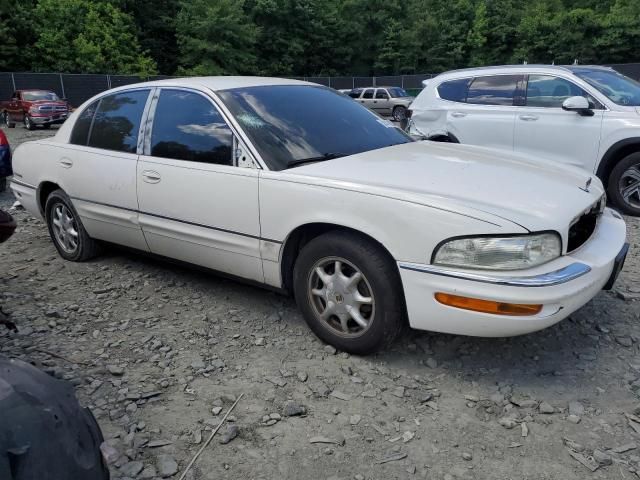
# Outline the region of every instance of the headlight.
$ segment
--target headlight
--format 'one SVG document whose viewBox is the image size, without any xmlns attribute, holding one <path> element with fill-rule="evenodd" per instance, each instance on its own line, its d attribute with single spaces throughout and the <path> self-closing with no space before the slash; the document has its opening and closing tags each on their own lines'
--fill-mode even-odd
<svg viewBox="0 0 640 480">
<path fill-rule="evenodd" d="M 506 237 L 478 237 L 454 239 L 446 242 L 437 249 L 433 258 L 433 264 L 458 267 L 473 269 L 498 270 L 515 270 L 529 268 L 543 264 L 556 258 L 561 255 L 561 241 L 559 235 L 555 233 L 542 233 L 529 235 Z"/>
<path fill-rule="evenodd" d="M 32 106 L 29 108 L 29 112 L 32 113 L 39 113 L 39 107 L 37 106 Z"/>
</svg>

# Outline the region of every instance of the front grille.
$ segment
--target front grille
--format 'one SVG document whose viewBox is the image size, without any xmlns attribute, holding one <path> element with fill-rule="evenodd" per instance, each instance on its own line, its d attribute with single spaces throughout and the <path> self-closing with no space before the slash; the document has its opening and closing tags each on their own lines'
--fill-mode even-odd
<svg viewBox="0 0 640 480">
<path fill-rule="evenodd" d="M 591 236 L 595 230 L 598 219 L 602 212 L 605 200 L 604 198 L 593 205 L 591 209 L 579 217 L 569 228 L 567 252 L 571 252 L 577 249 L 585 243 Z"/>
</svg>

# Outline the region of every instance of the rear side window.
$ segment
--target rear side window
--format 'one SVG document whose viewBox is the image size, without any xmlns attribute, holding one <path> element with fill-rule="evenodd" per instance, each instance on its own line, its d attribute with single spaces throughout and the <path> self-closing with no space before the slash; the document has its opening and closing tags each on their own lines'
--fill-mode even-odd
<svg viewBox="0 0 640 480">
<path fill-rule="evenodd" d="M 367 99 L 372 99 L 373 97 L 374 90 L 372 89 L 366 89 L 364 93 L 362 97 L 362 98 Z"/>
<path fill-rule="evenodd" d="M 467 103 L 474 104 L 512 106 L 518 82 L 522 79 L 522 75 L 495 75 L 475 78 L 469 88 L 467 99 Z"/>
<path fill-rule="evenodd" d="M 151 156 L 198 162 L 225 165 L 232 165 L 232 148 L 233 138 L 232 133 L 220 113 L 211 101 L 198 94 L 179 90 L 162 90 L 155 110 L 151 140 Z"/>
<path fill-rule="evenodd" d="M 92 147 L 129 153 L 136 153 L 139 129 L 149 90 L 139 90 L 120 93 L 104 97 L 100 100 L 91 129 L 88 145 Z"/>
<path fill-rule="evenodd" d="M 458 79 L 444 82 L 437 87 L 438 93 L 441 99 L 457 102 L 464 103 L 466 99 L 468 87 L 471 79 Z"/>
<path fill-rule="evenodd" d="M 362 89 L 355 89 L 348 93 L 349 96 L 353 98 L 359 98 L 362 92 Z"/>
<path fill-rule="evenodd" d="M 79 116 L 75 123 L 71 134 L 70 141 L 71 144 L 81 145 L 85 146 L 87 143 L 90 129 L 92 121 L 98 105 L 99 101 L 95 101 L 86 108 Z"/>
</svg>

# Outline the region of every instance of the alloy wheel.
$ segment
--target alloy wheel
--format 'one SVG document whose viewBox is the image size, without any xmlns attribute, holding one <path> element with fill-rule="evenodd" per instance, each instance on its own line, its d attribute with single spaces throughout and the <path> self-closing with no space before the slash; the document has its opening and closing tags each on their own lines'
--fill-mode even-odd
<svg viewBox="0 0 640 480">
<path fill-rule="evenodd" d="M 393 116 L 394 120 L 399 121 L 397 122 L 404 120 L 406 117 L 406 108 L 404 107 L 396 107 L 393 111 Z"/>
<path fill-rule="evenodd" d="M 375 314 L 375 301 L 370 284 L 362 272 L 350 262 L 343 258 L 337 257 L 325 257 L 316 262 L 309 274 L 307 287 L 309 300 L 315 315 L 334 334 L 345 337 L 358 337 L 362 335 L 371 327 Z"/>
<path fill-rule="evenodd" d="M 73 254 L 78 248 L 78 231 L 76 222 L 73 215 L 67 206 L 61 203 L 54 204 L 52 211 L 52 227 L 55 239 L 57 243 L 63 251 L 69 254 Z"/>
<path fill-rule="evenodd" d="M 636 164 L 631 166 L 623 172 L 620 178 L 618 187 L 620 194 L 625 202 L 630 206 L 634 208 L 640 208 L 640 164 Z"/>
</svg>

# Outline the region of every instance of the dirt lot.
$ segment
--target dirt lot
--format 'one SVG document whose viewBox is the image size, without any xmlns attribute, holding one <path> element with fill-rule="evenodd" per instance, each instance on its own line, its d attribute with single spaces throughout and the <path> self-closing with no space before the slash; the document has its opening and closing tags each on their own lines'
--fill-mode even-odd
<svg viewBox="0 0 640 480">
<path fill-rule="evenodd" d="M 94 261 L 80 264 L 64 262 L 57 256 L 43 223 L 23 211 L 12 211 L 20 225 L 14 237 L 0 247 L 0 303 L 18 325 L 18 335 L 0 329 L 0 353 L 29 360 L 76 385 L 79 398 L 93 410 L 118 457 L 112 467 L 113 478 L 177 478 L 235 399 L 244 395 L 230 418 L 239 429 L 239 436 L 225 445 L 216 436 L 187 478 L 204 479 L 505 479 L 631 479 L 640 477 L 640 362 L 638 351 L 640 343 L 639 221 L 628 218 L 632 252 L 613 292 L 603 292 L 572 317 L 542 332 L 512 339 L 484 339 L 411 332 L 385 353 L 365 359 L 341 353 L 319 342 L 307 328 L 290 298 L 127 252 L 112 250 Z M 7 131 L 12 146 L 53 132 L 28 132 L 21 127 Z M 0 207 L 8 209 L 15 199 L 8 193 L 0 194 Z"/>
</svg>

